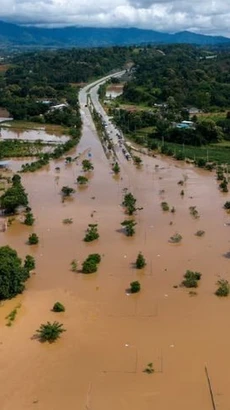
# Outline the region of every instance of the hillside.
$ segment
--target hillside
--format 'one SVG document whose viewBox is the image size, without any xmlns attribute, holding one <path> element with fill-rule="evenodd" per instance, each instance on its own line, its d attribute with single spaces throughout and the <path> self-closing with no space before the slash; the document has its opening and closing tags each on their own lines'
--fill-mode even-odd
<svg viewBox="0 0 230 410">
<path fill-rule="evenodd" d="M 74 46 L 81 47 L 91 47 L 117 45 L 125 45 L 149 43 L 164 43 L 168 44 L 177 43 L 184 43 L 204 45 L 212 45 L 224 43 L 230 43 L 230 39 L 224 37 L 214 36 L 207 36 L 186 31 L 173 34 L 163 33 L 151 30 L 143 30 L 135 28 L 100 28 L 78 27 L 50 28 L 39 28 L 31 26 L 27 27 L 0 21 L 0 47 L 10 46 L 37 47 L 70 47 Z"/>
</svg>

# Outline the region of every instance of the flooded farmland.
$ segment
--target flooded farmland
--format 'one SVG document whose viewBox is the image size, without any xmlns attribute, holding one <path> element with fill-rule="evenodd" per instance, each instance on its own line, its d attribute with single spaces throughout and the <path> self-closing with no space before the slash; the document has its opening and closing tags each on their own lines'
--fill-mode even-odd
<svg viewBox="0 0 230 410">
<path fill-rule="evenodd" d="M 228 214 L 223 210 L 223 204 L 230 196 L 219 192 L 214 173 L 199 170 L 190 165 L 162 158 L 142 157 L 143 165 L 139 168 L 128 162 L 121 165 L 120 177 L 115 178 L 98 139 L 93 137 L 87 120 L 84 125 L 82 138 L 77 148 L 69 154 L 79 157 L 77 163 L 65 164 L 65 160 L 57 160 L 42 170 L 35 173 L 22 174 L 22 181 L 27 192 L 36 222 L 34 227 L 28 227 L 17 221 L 5 232 L 0 234 L 0 245 L 10 244 L 23 257 L 29 253 L 36 257 L 36 272 L 29 280 L 24 294 L 3 303 L 0 309 L 0 385 L 0 405 L 2 410 L 61 410 L 65 407 L 69 410 L 148 410 L 152 408 L 159 410 L 176 410 L 213 409 L 205 370 L 207 366 L 217 409 L 229 410 L 228 382 L 230 375 L 229 365 L 230 355 L 229 349 L 230 339 L 227 325 L 230 298 L 219 299 L 214 295 L 217 280 L 223 277 L 229 280 L 229 246 L 230 223 Z M 120 224 L 126 217 L 121 205 L 126 187 L 137 199 L 138 207 L 144 208 L 136 214 L 136 234 L 130 238 L 125 236 Z M 58 342 L 50 345 L 33 340 L 33 336 L 40 323 L 57 320 L 64 324 L 66 331 Z M 70 266 L 72 260 L 77 259 L 80 265 L 87 255 L 96 251 L 103 256 L 97 273 L 89 275 L 72 272 Z M 202 272 L 202 277 L 196 295 L 190 296 L 189 290 L 179 286 L 187 269 Z M 81 160 L 87 157 L 90 150 L 95 170 L 89 174 L 89 187 L 77 187 L 76 177 L 82 175 Z M 87 245 L 83 240 L 88 223 L 98 223 L 100 239 Z M 76 192 L 73 197 L 62 202 L 60 191 L 65 184 L 75 188 Z M 140 250 L 148 262 L 144 270 L 137 271 L 133 265 Z M 21 306 L 12 327 L 7 327 L 5 318 L 20 302 Z M 141 282 L 141 292 L 135 295 L 128 294 L 126 290 L 134 279 Z M 30 247 L 26 243 L 30 232 L 36 232 L 40 239 L 39 245 Z M 55 313 L 50 310 L 57 300 L 66 306 L 65 313 Z M 183 236 L 180 244 L 171 244 L 168 239 L 177 232 Z M 175 213 L 161 211 L 163 200 L 176 209 Z M 189 206 L 196 206 L 200 216 L 196 220 L 190 215 Z M 151 361 L 156 372 L 150 375 L 142 372 Z M 184 197 L 180 195 L 179 180 L 184 180 Z M 62 221 L 66 218 L 73 218 L 73 224 L 65 225 Z M 200 238 L 194 234 L 199 230 L 205 230 L 205 235 Z M 14 161 L 14 170 L 20 169 L 21 162 Z"/>
</svg>

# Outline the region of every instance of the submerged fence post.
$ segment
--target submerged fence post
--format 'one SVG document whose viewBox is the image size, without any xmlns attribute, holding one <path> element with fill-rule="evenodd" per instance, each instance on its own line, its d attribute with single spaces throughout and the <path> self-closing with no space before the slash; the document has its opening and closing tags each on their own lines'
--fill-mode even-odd
<svg viewBox="0 0 230 410">
<path fill-rule="evenodd" d="M 212 389 L 211 382 L 209 376 L 207 367 L 205 365 L 205 372 L 208 384 L 210 394 L 211 398 L 211 399 L 213 410 L 216 410 L 216 406 L 215 404 L 214 397 Z"/>
</svg>

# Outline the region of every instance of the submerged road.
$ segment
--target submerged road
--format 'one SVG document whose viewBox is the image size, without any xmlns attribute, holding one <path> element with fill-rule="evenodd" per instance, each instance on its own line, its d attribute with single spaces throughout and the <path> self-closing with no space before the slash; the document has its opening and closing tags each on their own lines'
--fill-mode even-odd
<svg viewBox="0 0 230 410">
<path fill-rule="evenodd" d="M 106 131 L 114 146 L 117 158 L 120 164 L 126 167 L 128 162 L 124 152 L 128 152 L 127 151 L 124 145 L 124 139 L 121 133 L 111 121 L 107 114 L 102 106 L 99 101 L 98 91 L 99 87 L 103 84 L 109 79 L 113 77 L 121 77 L 125 72 L 125 70 L 109 75 L 102 78 L 92 83 L 81 89 L 79 93 L 79 97 L 80 107 L 83 125 L 83 132 L 84 134 L 84 129 L 92 133 L 92 138 L 98 138 L 96 129 L 89 109 L 88 102 L 88 96 L 90 97 L 91 103 L 97 112 L 100 114 L 105 125 Z M 120 140 L 118 137 L 119 133 L 121 136 Z"/>
</svg>

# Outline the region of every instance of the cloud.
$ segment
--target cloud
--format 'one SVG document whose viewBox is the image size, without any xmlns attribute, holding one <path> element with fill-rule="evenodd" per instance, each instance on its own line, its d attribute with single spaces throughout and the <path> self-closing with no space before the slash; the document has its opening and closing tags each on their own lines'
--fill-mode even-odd
<svg viewBox="0 0 230 410">
<path fill-rule="evenodd" d="M 101 0 L 97 1 L 93 0 L 88 0 L 84 2 L 81 0 L 1 0 L 0 19 L 17 23 L 32 24 L 47 26 L 65 26 L 70 25 L 104 27 L 135 27 L 151 29 L 159 31 L 172 32 L 184 30 L 189 30 L 206 34 L 213 34 L 224 35 L 230 37 L 230 0 L 194 0 L 191 2 L 187 0 Z"/>
</svg>

